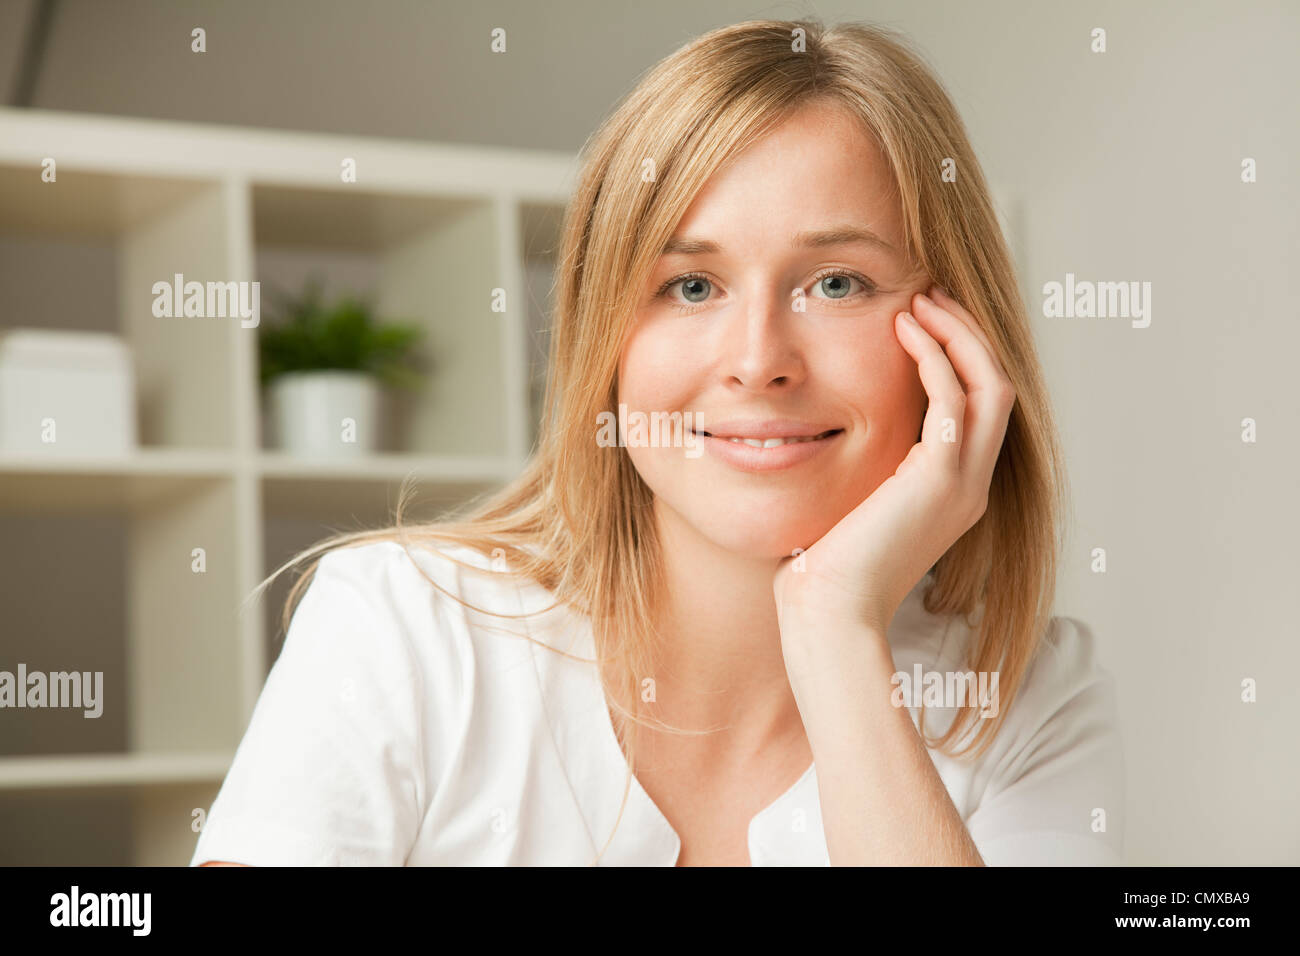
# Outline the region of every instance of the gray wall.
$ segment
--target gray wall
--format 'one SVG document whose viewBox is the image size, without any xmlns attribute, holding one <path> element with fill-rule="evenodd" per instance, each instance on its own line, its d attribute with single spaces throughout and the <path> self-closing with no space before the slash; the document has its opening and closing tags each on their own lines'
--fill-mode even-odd
<svg viewBox="0 0 1300 956">
<path fill-rule="evenodd" d="M 1300 3 L 1161 3 L 905 2 L 815 4 L 823 20 L 868 19 L 900 27 L 920 43 L 957 100 L 990 178 L 1021 192 L 1025 287 L 1032 291 L 1071 272 L 1083 280 L 1152 282 L 1151 327 L 1136 329 L 1123 319 L 1034 319 L 1068 451 L 1075 520 L 1060 584 L 1060 611 L 1088 621 L 1118 682 L 1129 769 L 1128 857 L 1133 864 L 1300 863 L 1298 697 L 1287 676 L 1300 673 L 1300 631 L 1288 601 L 1300 572 L 1296 533 L 1297 413 L 1294 366 L 1300 347 L 1300 311 L 1289 287 L 1299 256 L 1300 130 L 1296 122 Z M 803 15 L 810 4 L 718 2 L 444 3 L 225 0 L 219 3 L 65 1 L 59 4 L 33 105 L 39 108 L 575 151 L 640 73 L 683 42 L 713 27 L 753 17 Z M 33 3 L 0 4 L 0 93 L 12 93 L 17 43 Z M 507 28 L 508 54 L 488 54 L 488 31 Z M 206 27 L 209 53 L 189 53 L 189 30 Z M 1107 29 L 1108 53 L 1089 52 L 1091 28 Z M 1259 182 L 1240 183 L 1242 158 L 1257 159 Z M 1258 681 L 1258 703 L 1239 701 L 1244 678 Z M 1106 548 L 1108 572 L 1090 571 L 1090 551 Z M 1240 441 L 1241 420 L 1257 420 L 1258 442 Z"/>
</svg>

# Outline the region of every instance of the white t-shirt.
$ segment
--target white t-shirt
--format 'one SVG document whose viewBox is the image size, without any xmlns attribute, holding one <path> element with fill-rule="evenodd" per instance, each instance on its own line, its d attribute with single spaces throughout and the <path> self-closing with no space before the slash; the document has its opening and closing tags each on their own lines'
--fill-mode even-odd
<svg viewBox="0 0 1300 956">
<path fill-rule="evenodd" d="M 616 831 L 628 771 L 596 672 L 590 623 L 563 607 L 518 622 L 474 613 L 434 588 L 396 541 L 331 551 L 324 557 L 297 610 L 223 785 L 202 828 L 191 865 L 217 860 L 257 865 L 588 865 L 613 831 L 601 865 L 674 865 L 681 840 L 635 778 Z M 929 753 L 987 865 L 1122 864 L 1123 765 L 1111 677 L 1096 661 L 1093 639 L 1083 623 L 1057 616 L 993 746 L 977 761 Z M 753 865 L 828 865 L 814 766 L 798 782 L 750 820 L 748 851 Z M 962 655 L 972 630 L 959 618 L 928 615 L 921 605 L 922 580 L 902 604 L 887 633 L 898 671 L 967 670 Z M 411 553 L 439 586 L 483 608 L 510 613 L 546 608 L 554 599 L 537 584 L 464 570 L 434 551 L 413 547 Z M 933 735 L 949 726 L 956 709 L 934 707 L 926 700 L 926 730 Z M 483 569 L 492 561 L 470 548 L 445 546 L 442 551 Z M 533 638 L 574 656 L 559 655 L 518 635 L 524 625 Z"/>
</svg>

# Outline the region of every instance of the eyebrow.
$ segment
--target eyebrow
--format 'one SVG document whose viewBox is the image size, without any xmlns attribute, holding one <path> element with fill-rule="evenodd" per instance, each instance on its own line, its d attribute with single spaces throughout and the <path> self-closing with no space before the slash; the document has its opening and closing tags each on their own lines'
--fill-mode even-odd
<svg viewBox="0 0 1300 956">
<path fill-rule="evenodd" d="M 855 244 L 875 245 L 891 253 L 896 251 L 893 246 L 865 227 L 846 225 L 826 230 L 799 232 L 792 237 L 791 248 L 819 248 L 838 245 Z M 680 254 L 685 255 L 716 254 L 721 252 L 721 245 L 710 240 L 675 237 L 667 240 L 660 255 Z"/>
</svg>

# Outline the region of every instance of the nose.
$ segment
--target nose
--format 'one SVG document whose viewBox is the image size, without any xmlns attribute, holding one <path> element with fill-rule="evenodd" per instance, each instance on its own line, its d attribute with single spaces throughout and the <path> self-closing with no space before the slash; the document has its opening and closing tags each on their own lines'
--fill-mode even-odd
<svg viewBox="0 0 1300 956">
<path fill-rule="evenodd" d="M 804 380 L 806 369 L 795 325 L 802 315 L 795 310 L 793 296 L 785 296 L 778 290 L 750 291 L 741 306 L 734 310 L 732 322 L 725 331 L 723 368 L 731 384 L 750 389 L 789 388 Z"/>
</svg>

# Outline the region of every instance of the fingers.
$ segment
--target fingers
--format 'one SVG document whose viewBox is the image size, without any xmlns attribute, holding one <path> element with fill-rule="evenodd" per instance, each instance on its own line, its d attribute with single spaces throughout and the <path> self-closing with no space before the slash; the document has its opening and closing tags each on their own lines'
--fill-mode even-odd
<svg viewBox="0 0 1300 956">
<path fill-rule="evenodd" d="M 929 399 L 929 405 L 923 421 L 922 443 L 945 462 L 954 474 L 960 469 L 966 402 L 966 393 L 942 347 L 915 318 L 910 323 L 905 317 L 910 313 L 903 312 L 898 315 L 896 322 L 900 342 L 917 363 L 920 379 Z"/>
<path fill-rule="evenodd" d="M 984 334 L 972 316 L 950 297 L 932 289 L 945 304 L 918 293 L 914 298 L 917 318 L 939 348 L 939 354 L 950 367 L 964 390 L 964 400 L 961 404 L 967 412 L 964 437 L 959 437 L 958 467 L 963 471 L 970 471 L 974 480 L 982 481 L 986 492 L 1003 441 L 1011 408 L 1014 402 L 1014 391 Z"/>
<path fill-rule="evenodd" d="M 947 353 L 968 394 L 996 392 L 1001 391 L 1007 378 L 983 339 L 977 334 L 973 318 L 968 321 L 919 292 L 913 299 L 915 315 Z"/>
<path fill-rule="evenodd" d="M 980 340 L 990 354 L 996 354 L 991 342 L 984 331 L 974 317 L 959 303 L 937 285 L 932 285 L 927 294 L 935 303 L 946 309 L 964 322 L 967 326 Z"/>
</svg>

